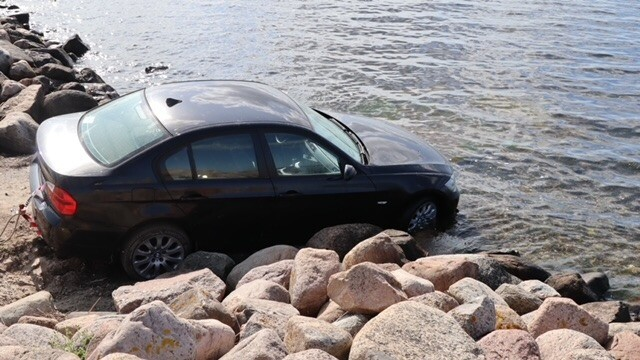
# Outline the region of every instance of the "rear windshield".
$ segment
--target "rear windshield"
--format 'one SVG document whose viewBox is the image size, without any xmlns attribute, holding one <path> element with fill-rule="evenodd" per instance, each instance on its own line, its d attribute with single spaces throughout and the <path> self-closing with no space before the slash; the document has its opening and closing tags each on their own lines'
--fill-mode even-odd
<svg viewBox="0 0 640 360">
<path fill-rule="evenodd" d="M 154 116 L 146 103 L 143 91 L 139 91 L 127 95 L 115 100 L 84 115 L 79 123 L 79 136 L 87 151 L 99 162 L 107 166 L 112 166 L 129 158 L 165 138 L 169 137 L 169 134 Z"/>
</svg>

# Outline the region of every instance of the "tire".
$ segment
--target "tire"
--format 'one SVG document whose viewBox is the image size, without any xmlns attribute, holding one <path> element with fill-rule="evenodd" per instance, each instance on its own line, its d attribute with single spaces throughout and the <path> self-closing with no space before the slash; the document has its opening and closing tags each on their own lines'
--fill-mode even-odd
<svg viewBox="0 0 640 360">
<path fill-rule="evenodd" d="M 426 197 L 415 203 L 408 209 L 403 218 L 402 226 L 408 233 L 413 234 L 425 230 L 433 230 L 437 228 L 439 217 L 439 208 L 437 203 L 432 198 Z"/>
<path fill-rule="evenodd" d="M 185 232 L 177 227 L 166 224 L 157 224 L 142 228 L 132 233 L 122 249 L 121 258 L 121 262 L 124 270 L 132 279 L 145 280 L 151 279 L 165 272 L 175 270 L 177 267 L 191 251 L 191 244 Z"/>
</svg>

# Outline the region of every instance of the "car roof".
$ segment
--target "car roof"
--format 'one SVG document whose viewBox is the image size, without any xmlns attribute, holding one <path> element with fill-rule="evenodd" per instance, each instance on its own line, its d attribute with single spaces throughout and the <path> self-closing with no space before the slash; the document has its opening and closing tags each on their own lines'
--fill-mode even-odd
<svg viewBox="0 0 640 360">
<path fill-rule="evenodd" d="M 246 81 L 212 80 L 179 82 L 153 86 L 144 90 L 147 101 L 153 112 L 169 132 L 176 135 L 197 129 L 214 127 L 235 124 L 285 124 L 312 129 L 309 120 L 298 104 L 282 92 L 264 84 Z"/>
</svg>

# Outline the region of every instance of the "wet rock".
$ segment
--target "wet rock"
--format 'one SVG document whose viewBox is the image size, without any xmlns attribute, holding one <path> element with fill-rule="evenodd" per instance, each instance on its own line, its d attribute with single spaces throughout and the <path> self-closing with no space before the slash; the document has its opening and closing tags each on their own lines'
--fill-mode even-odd
<svg viewBox="0 0 640 360">
<path fill-rule="evenodd" d="M 74 82 L 76 79 L 75 74 L 72 68 L 64 66 L 59 64 L 50 63 L 42 66 L 38 69 L 38 73 L 47 77 L 54 80 L 58 80 L 66 82 Z"/>
<path fill-rule="evenodd" d="M 376 359 L 387 359 L 420 360 L 425 358 L 425 354 L 429 354 L 430 359 L 444 360 L 453 359 L 461 360 L 468 359 L 483 359 L 482 351 L 473 340 L 458 324 L 451 316 L 431 307 L 412 301 L 406 301 L 391 306 L 368 322 L 354 338 L 352 345 L 349 359 L 353 360 Z"/>
<path fill-rule="evenodd" d="M 518 278 L 524 280 L 534 280 L 545 281 L 551 274 L 542 268 L 518 256 L 503 254 L 488 254 L 488 257 L 497 262 L 508 272 Z"/>
<path fill-rule="evenodd" d="M 536 296 L 542 300 L 551 297 L 560 297 L 561 295 L 554 289 L 550 286 L 538 280 L 527 280 L 517 285 L 518 286 Z"/>
<path fill-rule="evenodd" d="M 384 271 L 372 263 L 365 262 L 356 265 L 350 269 L 336 274 L 330 278 L 327 290 L 329 297 L 343 309 L 349 312 L 368 314 L 377 314 L 393 304 L 406 300 L 407 296 L 402 290 L 401 285 L 390 272 Z"/>
<path fill-rule="evenodd" d="M 488 333 L 496 329 L 496 311 L 494 303 L 487 296 L 482 296 L 459 306 L 451 310 L 448 314 L 452 316 L 469 335 L 476 340 Z"/>
<path fill-rule="evenodd" d="M 603 302 L 594 302 L 581 305 L 588 313 L 606 323 L 619 322 L 627 322 L 631 321 L 628 305 L 620 301 L 605 301 Z"/>
<path fill-rule="evenodd" d="M 17 94 L 21 91 L 26 88 L 26 86 L 16 81 L 8 79 L 2 83 L 2 89 L 0 93 L 0 101 L 3 102 Z"/>
<path fill-rule="evenodd" d="M 62 334 L 52 329 L 32 324 L 17 324 L 17 323 L 8 327 L 1 335 L 14 339 L 22 346 L 30 348 L 53 348 L 62 345 L 69 340 Z"/>
<path fill-rule="evenodd" d="M 35 152 L 35 141 L 38 125 L 28 114 L 20 112 L 10 112 L 0 123 L 0 148 L 13 154 L 31 154 Z"/>
<path fill-rule="evenodd" d="M 407 262 L 406 258 L 400 246 L 396 245 L 388 235 L 381 233 L 365 240 L 357 244 L 344 256 L 343 262 L 343 267 L 347 270 L 359 263 L 368 262 L 379 264 L 388 263 L 394 263 L 401 266 Z"/>
<path fill-rule="evenodd" d="M 12 63 L 13 63 L 13 58 L 9 52 L 0 46 L 0 70 L 3 74 L 8 75 L 9 75 L 10 68 Z M 0 40 L 0 45 L 2 41 L 3 40 Z"/>
<path fill-rule="evenodd" d="M 402 290 L 405 292 L 408 298 L 421 295 L 428 293 L 434 292 L 434 287 L 432 283 L 428 280 L 419 277 L 409 273 L 401 269 L 391 272 L 392 274 L 401 285 Z"/>
<path fill-rule="evenodd" d="M 32 49 L 26 50 L 27 54 L 33 59 L 33 63 L 36 68 L 42 67 L 43 65 L 50 64 L 60 64 L 60 62 L 48 53 L 41 51 L 37 51 L 42 49 L 40 48 L 30 48 Z"/>
<path fill-rule="evenodd" d="M 289 319 L 286 327 L 284 343 L 289 353 L 294 353 L 310 349 L 320 349 L 340 359 L 347 359 L 352 340 L 351 335 L 344 330 L 326 322 L 312 318 L 301 316 L 296 316 Z"/>
<path fill-rule="evenodd" d="M 13 63 L 10 68 L 9 73 L 9 77 L 14 80 L 18 81 L 25 78 L 32 78 L 36 76 L 35 72 L 28 62 L 24 60 L 20 60 Z"/>
<path fill-rule="evenodd" d="M 316 233 L 307 241 L 306 246 L 313 248 L 332 250 L 336 252 L 341 260 L 355 245 L 362 241 L 382 232 L 382 228 L 369 224 L 355 223 L 357 224 L 347 224 L 334 226 L 325 228 Z"/>
<path fill-rule="evenodd" d="M 391 229 L 386 229 L 383 233 L 390 237 L 394 243 L 402 249 L 404 254 L 409 261 L 414 261 L 420 258 L 428 256 L 428 252 L 421 246 L 418 243 L 411 235 L 403 231 L 399 230 Z"/>
<path fill-rule="evenodd" d="M 76 82 L 70 82 L 62 84 L 59 88 L 59 90 L 74 90 L 83 92 L 87 92 L 86 91 L 85 87 L 81 84 Z"/>
<path fill-rule="evenodd" d="M 257 314 L 271 314 L 288 318 L 300 314 L 298 310 L 291 305 L 285 303 L 267 300 L 257 299 L 242 299 L 242 302 L 235 307 L 232 311 L 236 317 L 240 325 L 247 323 L 251 318 L 253 316 Z"/>
<path fill-rule="evenodd" d="M 217 300 L 221 300 L 225 292 L 225 284 L 207 268 L 189 273 L 175 276 L 170 278 L 158 279 L 139 282 L 133 285 L 123 286 L 113 291 L 112 295 L 116 309 L 120 313 L 128 313 L 140 306 L 151 302 L 155 300 L 159 300 L 165 303 L 170 303 L 181 294 L 192 289 L 202 289 L 214 295 Z"/>
<path fill-rule="evenodd" d="M 80 357 L 62 350 L 43 348 L 32 348 L 21 346 L 4 346 L 0 348 L 0 359 L 5 360 L 31 360 L 35 359 L 42 360 L 80 360 Z"/>
<path fill-rule="evenodd" d="M 274 330 L 265 329 L 241 341 L 219 360 L 279 360 L 285 357 L 287 353 L 285 346 L 283 342 Z"/>
<path fill-rule="evenodd" d="M 593 338 L 601 344 L 606 343 L 608 336 L 608 324 L 605 323 L 589 314 L 587 311 L 581 308 L 573 301 L 567 298 L 558 298 L 552 297 L 546 299 L 540 308 L 523 319 L 527 324 L 530 333 L 536 338 L 541 335 L 549 331 L 557 329 L 569 329 L 581 332 Z"/>
<path fill-rule="evenodd" d="M 478 256 L 471 257 L 468 259 L 478 265 L 478 269 L 479 271 L 477 279 L 488 286 L 493 290 L 494 290 L 503 284 L 517 284 L 523 281 L 511 274 L 501 266 L 501 264 L 490 257 L 484 255 Z"/>
<path fill-rule="evenodd" d="M 524 360 L 541 360 L 539 348 L 535 340 L 527 331 L 521 330 L 496 330 L 479 340 L 477 344 L 481 347 L 487 360 L 515 359 Z"/>
<path fill-rule="evenodd" d="M 76 80 L 81 83 L 105 83 L 103 79 L 92 69 L 88 68 L 82 68 L 76 75 Z"/>
<path fill-rule="evenodd" d="M 331 323 L 337 320 L 347 313 L 347 311 L 343 309 L 336 303 L 332 300 L 330 300 L 322 306 L 318 313 L 317 318 Z"/>
<path fill-rule="evenodd" d="M 68 53 L 73 54 L 79 58 L 83 56 L 87 52 L 90 50 L 90 47 L 82 40 L 78 34 L 74 34 L 73 36 L 66 41 L 62 48 Z"/>
<path fill-rule="evenodd" d="M 30 324 L 48 328 L 54 329 L 59 320 L 50 317 L 32 316 L 26 315 L 28 316 L 23 316 L 18 320 L 17 324 Z"/>
<path fill-rule="evenodd" d="M 495 304 L 500 305 L 508 306 L 504 299 L 485 284 L 472 278 L 463 278 L 450 286 L 447 292 L 461 304 L 463 304 L 473 300 L 481 296 L 485 296 Z"/>
<path fill-rule="evenodd" d="M 575 301 L 576 303 L 581 304 L 598 301 L 599 299 L 598 295 L 592 291 L 578 273 L 569 273 L 565 274 L 561 274 L 553 275 L 544 282 L 552 287 L 563 297 L 569 298 Z"/>
<path fill-rule="evenodd" d="M 283 360 L 337 360 L 337 358 L 331 355 L 324 351 L 317 349 L 311 349 L 291 354 L 286 356 Z"/>
<path fill-rule="evenodd" d="M 125 315 L 104 315 L 89 324 L 82 327 L 71 337 L 71 341 L 74 347 L 79 348 L 85 348 L 87 355 L 91 354 L 106 336 L 117 329 L 124 319 Z"/>
<path fill-rule="evenodd" d="M 199 320 L 204 319 L 215 319 L 231 327 L 237 333 L 239 330 L 239 325 L 234 314 L 228 310 L 218 301 L 214 295 L 207 291 L 199 288 L 193 288 L 181 294 L 177 297 L 169 304 L 169 308 L 174 312 L 176 316 L 187 319 Z"/>
<path fill-rule="evenodd" d="M 82 328 L 90 325 L 96 321 L 101 315 L 86 315 L 82 316 L 64 320 L 54 325 L 54 329 L 59 332 L 67 336 L 67 337 L 71 337 L 77 333 Z"/>
<path fill-rule="evenodd" d="M 599 296 L 603 297 L 604 295 L 610 288 L 609 280 L 606 274 L 602 272 L 589 272 L 591 273 L 581 274 L 582 278 L 590 289 Z"/>
<path fill-rule="evenodd" d="M 256 299 L 262 299 L 286 303 L 290 303 L 290 296 L 287 290 L 282 286 L 267 280 L 256 280 L 239 287 L 238 287 L 232 292 L 222 301 L 222 305 L 229 310 L 236 308 L 238 304 L 242 303 L 243 299 L 251 298 Z"/>
<path fill-rule="evenodd" d="M 409 300 L 418 302 L 423 304 L 440 310 L 444 312 L 448 312 L 454 308 L 460 305 L 458 301 L 454 298 L 447 294 L 439 291 L 436 291 L 431 293 L 427 293 L 422 295 L 410 298 Z"/>
<path fill-rule="evenodd" d="M 208 268 L 217 276 L 221 279 L 225 279 L 231 270 L 235 266 L 235 262 L 232 258 L 225 254 L 212 252 L 198 251 L 187 256 L 182 263 L 178 266 L 178 271 L 193 271 Z"/>
<path fill-rule="evenodd" d="M 161 71 L 167 70 L 170 68 L 166 65 L 154 65 L 156 66 L 151 66 L 145 67 L 145 73 L 148 74 Z"/>
<path fill-rule="evenodd" d="M 459 258 L 442 258 L 426 257 L 404 265 L 402 269 L 412 274 L 428 280 L 432 282 L 436 290 L 445 291 L 454 283 L 466 277 L 477 278 L 479 270 L 476 264 L 467 260 Z"/>
<path fill-rule="evenodd" d="M 496 313 L 496 324 L 495 328 L 505 330 L 517 329 L 522 330 L 528 330 L 526 323 L 522 319 L 514 310 L 507 306 L 502 305 L 498 305 L 495 307 Z"/>
<path fill-rule="evenodd" d="M 46 53 L 50 55 L 55 59 L 62 65 L 71 68 L 74 66 L 74 62 L 68 54 L 63 50 L 59 47 L 55 47 L 51 48 L 33 49 L 33 51 L 41 52 Z"/>
<path fill-rule="evenodd" d="M 231 271 L 226 279 L 227 283 L 231 289 L 235 289 L 240 279 L 252 269 L 260 266 L 272 264 L 283 260 L 292 259 L 296 256 L 298 249 L 292 246 L 286 245 L 275 245 L 258 251 L 254 253 L 245 260 L 235 266 Z"/>
<path fill-rule="evenodd" d="M 333 322 L 332 324 L 346 331 L 354 337 L 370 319 L 368 316 L 361 314 L 348 314 Z"/>
<path fill-rule="evenodd" d="M 0 105 L 0 113 L 23 112 L 28 114 L 37 122 L 41 121 L 42 118 L 41 113 L 46 89 L 41 85 L 30 85 L 16 95 L 6 101 L 4 104 Z"/>
<path fill-rule="evenodd" d="M 290 280 L 290 286 L 291 304 L 299 310 L 302 315 L 315 316 L 324 303 L 328 300 L 327 291 L 327 286 L 330 276 L 336 273 L 340 270 L 340 264 L 338 256 L 334 251 L 328 250 L 309 248 L 304 248 L 299 251 L 294 260 L 294 264 Z"/>
<path fill-rule="evenodd" d="M 23 316 L 29 315 L 34 316 L 51 315 L 57 312 L 54 306 L 53 299 L 50 293 L 46 291 L 40 291 L 17 301 L 0 307 L 0 323 L 9 326 L 16 323 Z"/>
<path fill-rule="evenodd" d="M 511 284 L 502 284 L 495 292 L 502 297 L 508 305 L 520 315 L 528 313 L 537 309 L 541 306 L 543 301 L 539 298 L 521 287 Z"/>
<path fill-rule="evenodd" d="M 569 329 L 555 329 L 547 332 L 537 337 L 536 341 L 539 347 L 542 359 L 561 359 L 569 353 L 575 350 L 593 349 L 596 350 L 605 350 L 595 339 L 583 333 Z"/>
<path fill-rule="evenodd" d="M 74 90 L 60 90 L 47 95 L 44 100 L 43 107 L 45 119 L 64 114 L 86 111 L 98 106 L 98 103 L 89 95 L 83 92 Z"/>
<path fill-rule="evenodd" d="M 640 336 L 630 332 L 622 332 L 613 336 L 607 347 L 612 355 L 619 360 L 635 360 L 640 359 Z"/>
<path fill-rule="evenodd" d="M 291 272 L 294 264 L 294 260 L 283 260 L 272 264 L 260 266 L 252 269 L 241 278 L 237 285 L 239 287 L 254 280 L 261 279 L 271 281 L 282 286 L 286 289 L 289 289 Z"/>
<path fill-rule="evenodd" d="M 633 322 L 631 323 L 610 323 L 609 326 L 609 335 L 612 337 L 616 334 L 627 331 L 635 334 L 639 336 L 640 336 L 640 322 Z"/>
</svg>

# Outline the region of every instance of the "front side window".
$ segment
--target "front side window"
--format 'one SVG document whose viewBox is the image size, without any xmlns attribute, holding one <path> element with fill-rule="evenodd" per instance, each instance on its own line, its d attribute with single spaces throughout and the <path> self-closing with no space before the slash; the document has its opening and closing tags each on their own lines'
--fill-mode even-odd
<svg viewBox="0 0 640 360">
<path fill-rule="evenodd" d="M 303 136 L 286 133 L 266 133 L 267 141 L 278 175 L 283 176 L 327 175 L 337 175 L 341 173 L 340 170 L 338 157 L 328 150 L 315 142 Z"/>
<path fill-rule="evenodd" d="M 168 138 L 170 135 L 153 115 L 147 104 L 142 90 L 134 93 L 124 96 L 85 114 L 81 119 L 79 125 L 79 137 L 85 148 L 95 160 L 107 166 L 112 166 L 133 156 L 163 139 Z"/>
<path fill-rule="evenodd" d="M 248 134 L 238 134 L 236 135 L 226 135 L 213 137 L 194 142 L 191 145 L 197 179 L 219 179 L 242 178 L 259 178 L 259 174 L 252 136 Z"/>
</svg>

